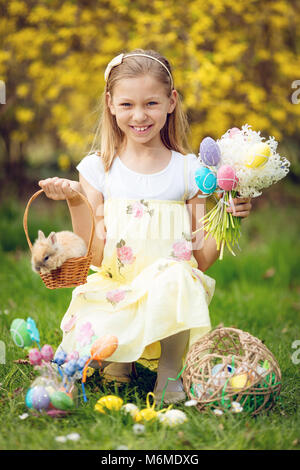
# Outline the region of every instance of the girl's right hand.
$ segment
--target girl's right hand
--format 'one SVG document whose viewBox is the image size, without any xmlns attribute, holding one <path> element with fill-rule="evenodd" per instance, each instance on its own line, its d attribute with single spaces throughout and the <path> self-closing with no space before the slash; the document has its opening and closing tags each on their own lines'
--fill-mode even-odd
<svg viewBox="0 0 300 470">
<path fill-rule="evenodd" d="M 43 189 L 47 197 L 54 200 L 63 200 L 67 199 L 70 200 L 75 198 L 78 196 L 75 191 L 81 192 L 81 186 L 79 182 L 57 177 L 52 177 L 54 178 L 49 178 L 38 182 L 39 186 Z"/>
</svg>

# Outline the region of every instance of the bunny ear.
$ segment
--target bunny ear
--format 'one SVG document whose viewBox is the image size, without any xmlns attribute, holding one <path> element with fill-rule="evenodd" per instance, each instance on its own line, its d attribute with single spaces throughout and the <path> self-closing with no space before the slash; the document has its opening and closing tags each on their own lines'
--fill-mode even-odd
<svg viewBox="0 0 300 470">
<path fill-rule="evenodd" d="M 48 239 L 52 242 L 50 243 L 55 244 L 57 241 L 55 232 L 51 232 L 48 237 Z"/>
<path fill-rule="evenodd" d="M 39 240 L 44 239 L 45 239 L 45 236 L 43 232 L 44 231 L 38 230 L 38 239 L 41 239 Z"/>
</svg>

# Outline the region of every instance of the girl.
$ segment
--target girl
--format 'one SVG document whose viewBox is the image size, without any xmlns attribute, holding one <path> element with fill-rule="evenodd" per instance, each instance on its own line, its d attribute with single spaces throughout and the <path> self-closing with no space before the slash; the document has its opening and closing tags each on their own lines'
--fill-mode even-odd
<svg viewBox="0 0 300 470">
<path fill-rule="evenodd" d="M 74 232 L 88 242 L 91 224 L 88 211 L 74 190 L 82 192 L 93 206 L 97 232 L 93 244 L 93 270 L 97 272 L 89 276 L 85 284 L 74 289 L 70 305 L 61 323 L 63 338 L 60 346 L 65 352 L 77 351 L 82 355 L 89 354 L 91 346 L 96 339 L 105 334 L 112 334 L 118 337 L 119 345 L 103 372 L 106 378 L 126 382 L 130 381 L 132 363 L 142 358 L 159 360 L 154 393 L 159 400 L 168 378 L 176 378 L 182 367 L 182 359 L 193 342 L 211 329 L 208 307 L 214 292 L 215 281 L 204 273 L 219 256 L 214 239 L 210 238 L 203 242 L 200 231 L 194 239 L 190 232 L 199 229 L 199 220 L 204 213 L 205 203 L 194 181 L 194 174 L 198 164 L 198 158 L 186 150 L 186 121 L 168 61 L 156 52 L 139 50 L 126 54 L 120 54 L 109 63 L 105 72 L 106 86 L 103 97 L 103 110 L 100 125 L 100 151 L 91 152 L 78 164 L 79 182 L 58 178 L 51 178 L 38 182 L 50 199 L 66 199 L 70 210 Z M 166 403 L 181 401 L 186 397 L 180 380 L 169 382 L 164 399 Z M 235 216 L 247 217 L 251 209 L 250 199 L 235 199 Z"/>
</svg>

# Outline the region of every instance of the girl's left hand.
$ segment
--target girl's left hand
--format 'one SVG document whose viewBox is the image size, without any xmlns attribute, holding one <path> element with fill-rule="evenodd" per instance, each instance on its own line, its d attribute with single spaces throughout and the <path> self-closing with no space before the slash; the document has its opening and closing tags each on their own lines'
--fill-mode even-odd
<svg viewBox="0 0 300 470">
<path fill-rule="evenodd" d="M 249 216 L 252 206 L 251 202 L 251 198 L 239 197 L 235 197 L 237 198 L 233 198 L 233 201 L 235 210 L 234 212 L 230 206 L 225 210 L 235 216 L 245 218 Z"/>
</svg>

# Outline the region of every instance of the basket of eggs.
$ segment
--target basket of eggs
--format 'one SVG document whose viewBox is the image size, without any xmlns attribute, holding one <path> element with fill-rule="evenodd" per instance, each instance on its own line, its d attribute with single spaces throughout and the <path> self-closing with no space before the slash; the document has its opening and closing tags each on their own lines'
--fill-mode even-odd
<svg viewBox="0 0 300 470">
<path fill-rule="evenodd" d="M 262 411 L 271 409 L 275 404 L 281 389 L 281 372 L 278 364 L 272 353 L 268 349 L 259 339 L 244 331 L 234 328 L 219 327 L 204 336 L 192 346 L 187 355 L 185 368 L 183 372 L 183 384 L 186 392 L 190 399 L 196 400 L 196 406 L 199 411 L 210 409 L 214 410 L 218 409 L 223 411 L 233 409 L 237 405 L 245 411 L 255 415 Z"/>
</svg>

